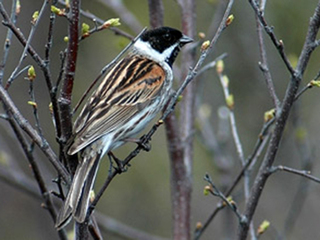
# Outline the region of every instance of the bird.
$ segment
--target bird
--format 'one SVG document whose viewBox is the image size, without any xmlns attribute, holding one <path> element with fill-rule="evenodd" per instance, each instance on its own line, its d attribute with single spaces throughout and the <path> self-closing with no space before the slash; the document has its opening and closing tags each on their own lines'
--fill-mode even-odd
<svg viewBox="0 0 320 240">
<path fill-rule="evenodd" d="M 70 188 L 62 207 L 58 214 L 56 221 L 56 228 L 61 229 L 73 218 L 81 224 L 85 221 L 90 201 L 90 192 L 93 188 L 100 161 L 105 154 L 119 147 L 146 127 L 151 120 L 163 109 L 172 94 L 173 71 L 172 66 L 179 52 L 184 45 L 193 41 L 192 39 L 176 29 L 169 27 L 160 27 L 143 32 L 133 45 L 131 51 L 110 70 L 97 88 L 88 99 L 84 107 L 75 121 L 71 141 L 66 150 L 68 155 L 81 154 Z"/>
</svg>

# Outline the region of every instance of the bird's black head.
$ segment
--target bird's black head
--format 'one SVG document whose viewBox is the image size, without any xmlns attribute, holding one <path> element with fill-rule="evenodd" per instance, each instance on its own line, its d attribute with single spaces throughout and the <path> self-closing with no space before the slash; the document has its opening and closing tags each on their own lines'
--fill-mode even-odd
<svg viewBox="0 0 320 240">
<path fill-rule="evenodd" d="M 167 27 L 162 27 L 147 31 L 141 35 L 140 39 L 144 42 L 148 42 L 152 48 L 161 54 L 168 50 L 168 55 L 166 61 L 170 64 L 168 65 L 172 65 L 182 46 L 193 41 L 193 40 L 185 35 L 184 35 L 178 30 L 173 28 Z"/>
</svg>

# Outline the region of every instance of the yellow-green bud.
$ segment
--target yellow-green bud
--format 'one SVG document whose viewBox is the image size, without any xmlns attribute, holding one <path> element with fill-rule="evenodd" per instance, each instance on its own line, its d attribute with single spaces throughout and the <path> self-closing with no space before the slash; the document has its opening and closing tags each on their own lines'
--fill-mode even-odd
<svg viewBox="0 0 320 240">
<path fill-rule="evenodd" d="M 226 21 L 226 26 L 228 26 L 232 23 L 234 19 L 234 15 L 232 14 L 230 15 L 229 15 Z"/>
<path fill-rule="evenodd" d="M 36 78 L 36 75 L 34 67 L 31 65 L 28 70 L 28 78 L 31 82 L 32 81 Z"/>
<path fill-rule="evenodd" d="M 270 222 L 266 220 L 264 220 L 260 225 L 257 230 L 257 235 L 261 235 L 262 234 L 269 228 L 270 224 Z"/>
<path fill-rule="evenodd" d="M 16 4 L 16 10 L 15 11 L 17 15 L 20 13 L 21 9 L 21 4 L 19 0 L 18 0 Z"/>
<path fill-rule="evenodd" d="M 65 10 L 63 9 L 58 8 L 53 5 L 51 5 L 51 12 L 52 12 L 57 15 L 60 16 L 66 15 L 65 14 Z"/>
<path fill-rule="evenodd" d="M 313 86 L 318 87 L 320 87 L 320 80 L 311 80 L 309 84 L 309 85 L 313 87 Z"/>
<path fill-rule="evenodd" d="M 89 34 L 90 26 L 88 24 L 84 23 L 82 23 L 82 29 L 81 29 L 83 37 L 84 36 L 88 36 Z"/>
<path fill-rule="evenodd" d="M 267 122 L 269 121 L 275 117 L 275 109 L 271 109 L 271 110 L 265 112 L 264 115 L 264 121 Z"/>
<path fill-rule="evenodd" d="M 65 40 L 63 41 L 67 43 L 69 41 L 69 37 L 67 36 L 65 36 L 63 40 Z"/>
<path fill-rule="evenodd" d="M 120 20 L 119 18 L 112 18 L 104 22 L 102 26 L 103 28 L 116 27 L 120 25 L 121 25 Z"/>
<path fill-rule="evenodd" d="M 204 187 L 204 189 L 203 193 L 205 196 L 209 195 L 210 192 L 211 194 L 212 190 L 211 186 L 208 185 Z"/>
<path fill-rule="evenodd" d="M 203 42 L 201 46 L 201 51 L 204 51 L 208 49 L 210 45 L 210 41 L 208 40 L 204 42 Z"/>
<path fill-rule="evenodd" d="M 219 60 L 216 65 L 216 70 L 218 74 L 221 74 L 223 72 L 224 68 L 224 64 L 223 60 Z"/>
<path fill-rule="evenodd" d="M 31 20 L 32 24 L 35 24 L 39 16 L 39 11 L 35 11 L 32 16 L 32 22 Z"/>
<path fill-rule="evenodd" d="M 231 94 L 229 94 L 226 98 L 226 103 L 229 109 L 232 110 L 234 107 L 234 96 Z"/>
<path fill-rule="evenodd" d="M 177 103 L 178 102 L 182 101 L 183 97 L 183 95 L 179 95 L 177 99 Z"/>
<path fill-rule="evenodd" d="M 33 101 L 28 101 L 27 103 L 32 106 L 36 108 L 37 108 L 37 103 Z"/>
</svg>

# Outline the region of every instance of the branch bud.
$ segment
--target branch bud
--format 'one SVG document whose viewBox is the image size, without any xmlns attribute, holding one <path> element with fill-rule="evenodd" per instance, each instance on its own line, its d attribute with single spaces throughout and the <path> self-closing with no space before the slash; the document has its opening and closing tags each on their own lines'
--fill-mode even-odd
<svg viewBox="0 0 320 240">
<path fill-rule="evenodd" d="M 308 85 L 311 87 L 315 87 L 314 86 L 316 87 L 320 87 L 320 80 L 311 80 Z"/>
<path fill-rule="evenodd" d="M 234 107 L 234 96 L 231 94 L 229 94 L 226 98 L 226 103 L 229 109 L 232 110 Z"/>
<path fill-rule="evenodd" d="M 82 29 L 81 30 L 83 38 L 84 37 L 88 37 L 90 35 L 89 30 L 90 30 L 90 26 L 88 24 L 84 23 L 82 23 Z"/>
<path fill-rule="evenodd" d="M 65 10 L 63 9 L 58 8 L 53 5 L 51 7 L 51 12 L 52 12 L 57 15 L 60 16 L 65 16 Z"/>
<path fill-rule="evenodd" d="M 33 81 L 36 77 L 36 75 L 34 67 L 31 65 L 28 70 L 28 77 L 29 81 Z"/>
<path fill-rule="evenodd" d="M 183 95 L 179 95 L 176 101 L 177 102 L 178 102 L 182 101 L 183 97 Z"/>
<path fill-rule="evenodd" d="M 66 8 L 70 8 L 70 0 L 66 0 L 65 3 Z"/>
<path fill-rule="evenodd" d="M 116 27 L 121 25 L 120 20 L 119 18 L 112 18 L 108 20 L 103 23 L 102 27 L 106 29 L 107 28 L 112 27 Z"/>
<path fill-rule="evenodd" d="M 28 101 L 27 103 L 35 108 L 37 108 L 37 103 L 33 101 Z"/>
<path fill-rule="evenodd" d="M 205 33 L 201 32 L 199 32 L 198 35 L 200 39 L 204 39 L 206 37 Z"/>
<path fill-rule="evenodd" d="M 257 230 L 257 234 L 258 236 L 262 234 L 269 228 L 270 224 L 270 222 L 266 220 L 264 220 L 260 225 Z"/>
<path fill-rule="evenodd" d="M 162 125 L 164 122 L 161 118 L 158 122 L 159 125 Z"/>
<path fill-rule="evenodd" d="M 36 22 L 39 16 L 39 11 L 35 11 L 32 16 L 32 21 L 30 22 L 34 25 Z"/>
<path fill-rule="evenodd" d="M 275 109 L 271 109 L 271 110 L 265 112 L 264 115 L 264 121 L 267 122 L 269 121 L 275 117 Z"/>
<path fill-rule="evenodd" d="M 204 189 L 203 194 L 206 196 L 210 194 L 208 193 L 213 193 L 212 187 L 208 185 L 204 187 Z"/>
<path fill-rule="evenodd" d="M 218 74 L 222 74 L 222 73 L 224 70 L 224 64 L 223 60 L 219 60 L 216 65 L 216 71 Z"/>
<path fill-rule="evenodd" d="M 203 51 L 207 50 L 210 46 L 210 41 L 208 40 L 206 41 L 204 41 L 201 46 L 201 51 Z"/>
<path fill-rule="evenodd" d="M 201 222 L 197 222 L 196 225 L 196 230 L 201 230 L 203 226 Z"/>
<path fill-rule="evenodd" d="M 53 105 L 51 101 L 49 104 L 49 110 L 52 115 L 53 113 Z"/>
<path fill-rule="evenodd" d="M 232 23 L 234 19 L 234 15 L 232 14 L 230 15 L 229 15 L 226 21 L 226 26 L 228 26 Z"/>
<path fill-rule="evenodd" d="M 20 12 L 21 10 L 21 4 L 19 0 L 18 0 L 16 4 L 16 9 L 15 12 L 17 16 Z"/>
<path fill-rule="evenodd" d="M 230 204 L 234 204 L 235 206 L 235 203 L 232 197 L 233 196 L 229 196 L 228 198 L 227 196 L 227 200 Z M 227 204 L 224 200 L 222 204 L 224 205 L 222 206 L 227 206 Z"/>
</svg>

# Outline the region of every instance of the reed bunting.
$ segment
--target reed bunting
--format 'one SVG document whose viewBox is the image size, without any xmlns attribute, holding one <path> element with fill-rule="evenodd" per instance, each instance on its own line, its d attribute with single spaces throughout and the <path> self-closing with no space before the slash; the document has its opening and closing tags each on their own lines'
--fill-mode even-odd
<svg viewBox="0 0 320 240">
<path fill-rule="evenodd" d="M 61 228 L 67 224 L 72 214 L 77 222 L 84 222 L 90 202 L 90 195 L 96 176 L 100 160 L 104 154 L 124 144 L 126 140 L 141 131 L 164 107 L 170 97 L 173 78 L 172 66 L 182 46 L 192 41 L 192 39 L 184 35 L 178 30 L 168 27 L 162 27 L 147 31 L 134 43 L 131 52 L 111 69 L 95 92 L 91 96 L 81 112 L 74 125 L 74 132 L 72 141 L 66 153 L 72 155 L 81 152 L 81 160 L 78 164 L 73 180 L 64 204 L 57 217 L 56 227 Z"/>
</svg>

